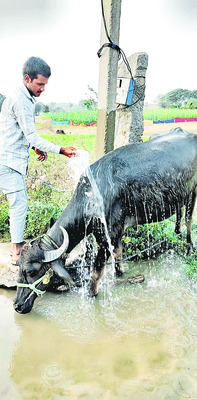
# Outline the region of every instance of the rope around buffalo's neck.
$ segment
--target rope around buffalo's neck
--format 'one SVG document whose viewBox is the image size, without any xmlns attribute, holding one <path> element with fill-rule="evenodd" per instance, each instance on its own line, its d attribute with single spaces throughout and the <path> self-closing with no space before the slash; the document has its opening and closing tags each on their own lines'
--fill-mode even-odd
<svg viewBox="0 0 197 400">
<path fill-rule="evenodd" d="M 17 287 L 29 288 L 31 290 L 37 294 L 37 296 L 43 296 L 46 292 L 47 291 L 43 291 L 36 288 L 36 284 L 37 285 L 41 282 L 43 282 L 43 284 L 47 284 L 48 283 L 50 279 L 53 274 L 53 270 L 50 268 L 43 276 L 34 282 L 30 284 L 23 283 L 17 282 Z M 46 280 L 46 283 L 44 283 L 44 280 Z"/>
</svg>

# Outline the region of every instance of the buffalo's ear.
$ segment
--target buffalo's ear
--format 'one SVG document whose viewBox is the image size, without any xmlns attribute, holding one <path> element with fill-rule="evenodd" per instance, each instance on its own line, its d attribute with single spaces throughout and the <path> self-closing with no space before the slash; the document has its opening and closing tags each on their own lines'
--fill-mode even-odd
<svg viewBox="0 0 197 400">
<path fill-rule="evenodd" d="M 55 221 L 53 217 L 51 217 L 50 222 L 50 228 L 54 225 Z"/>
<path fill-rule="evenodd" d="M 64 279 L 64 281 L 65 281 L 72 285 L 76 285 L 75 284 L 72 279 L 72 278 L 68 272 L 63 267 L 59 261 L 58 260 L 56 261 L 51 262 L 51 266 L 53 270 L 60 278 Z"/>
</svg>

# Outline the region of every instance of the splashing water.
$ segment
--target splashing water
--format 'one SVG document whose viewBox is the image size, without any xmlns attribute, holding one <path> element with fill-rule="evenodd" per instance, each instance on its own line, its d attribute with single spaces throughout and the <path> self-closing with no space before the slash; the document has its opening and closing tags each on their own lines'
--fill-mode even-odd
<svg viewBox="0 0 197 400">
<path fill-rule="evenodd" d="M 112 297 L 111 286 L 113 280 L 115 267 L 115 261 L 113 253 L 113 248 L 109 234 L 105 217 L 105 212 L 103 200 L 91 170 L 89 166 L 86 171 L 87 176 L 91 185 L 92 194 L 94 198 L 93 205 L 90 199 L 89 206 L 90 207 L 94 207 L 92 210 L 92 214 L 96 214 L 100 219 L 102 224 L 103 224 L 105 233 L 107 240 L 110 254 L 111 258 L 111 268 L 109 268 L 110 266 L 109 264 L 107 269 L 105 267 L 103 279 L 102 281 L 104 285 L 104 303 L 109 302 L 110 305 L 112 301 Z M 96 207 L 95 209 L 95 205 L 96 203 Z"/>
<path fill-rule="evenodd" d="M 89 165 L 89 153 L 86 151 L 81 149 L 77 151 L 76 156 L 69 159 L 68 166 L 69 171 L 73 178 L 75 183 L 75 188 L 79 181 L 81 175 L 84 174 L 88 178 L 90 185 L 90 189 L 85 192 L 86 197 L 87 195 L 86 210 L 86 215 L 95 216 L 95 218 L 99 218 L 104 228 L 105 234 L 107 239 L 112 262 L 111 263 L 111 268 L 108 268 L 104 274 L 103 281 L 106 293 L 108 293 L 108 298 L 110 298 L 110 286 L 113 279 L 115 262 L 113 254 L 113 247 L 109 235 L 105 217 L 105 212 L 104 208 L 103 199 L 97 185 L 92 173 L 91 169 Z M 85 262 L 85 255 L 87 247 L 87 236 L 85 235 L 84 245 L 83 250 L 84 255 L 81 262 L 81 270 Z M 85 222 L 86 230 L 90 221 L 87 216 L 87 220 Z M 83 281 L 82 286 L 86 286 L 86 282 Z M 82 281 L 82 271 L 81 273 L 81 281 Z M 85 292 L 82 290 L 83 296 Z"/>
<path fill-rule="evenodd" d="M 80 177 L 82 173 L 84 173 L 87 168 L 88 168 L 89 164 L 89 153 L 86 151 L 82 149 L 78 150 L 77 149 L 76 155 L 75 157 L 71 157 L 68 162 L 67 167 L 67 169 L 69 173 L 74 181 L 74 187 L 76 187 L 78 183 Z"/>
</svg>

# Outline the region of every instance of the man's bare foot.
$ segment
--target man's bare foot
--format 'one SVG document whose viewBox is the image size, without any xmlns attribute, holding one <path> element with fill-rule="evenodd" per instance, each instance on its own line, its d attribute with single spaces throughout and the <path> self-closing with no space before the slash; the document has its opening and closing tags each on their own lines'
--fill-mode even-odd
<svg viewBox="0 0 197 400">
<path fill-rule="evenodd" d="M 11 248 L 12 262 L 17 264 L 18 259 L 19 261 L 21 251 L 23 246 L 25 243 L 24 241 L 20 243 L 11 243 Z"/>
</svg>

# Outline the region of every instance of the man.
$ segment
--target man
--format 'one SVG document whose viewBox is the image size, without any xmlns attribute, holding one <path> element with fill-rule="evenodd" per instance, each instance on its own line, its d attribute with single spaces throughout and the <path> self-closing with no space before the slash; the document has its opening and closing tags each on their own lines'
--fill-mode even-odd
<svg viewBox="0 0 197 400">
<path fill-rule="evenodd" d="M 29 150 L 31 148 L 35 151 L 38 156 L 38 160 L 42 161 L 47 158 L 47 152 L 62 154 L 68 157 L 76 155 L 76 149 L 71 146 L 65 147 L 61 147 L 50 142 L 40 137 L 35 128 L 35 103 L 37 99 L 45 89 L 45 87 L 51 74 L 50 68 L 46 62 L 40 58 L 36 57 L 30 57 L 23 66 L 23 82 L 11 97 L 8 97 L 4 100 L 0 116 L 0 188 L 7 196 L 9 204 L 12 263 L 17 263 L 23 244 L 23 238 L 27 209 L 28 205 L 27 194 L 24 177 L 27 173 L 28 168 Z"/>
</svg>

